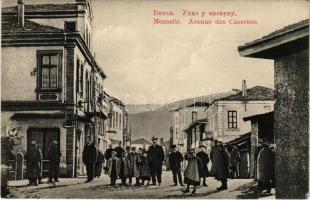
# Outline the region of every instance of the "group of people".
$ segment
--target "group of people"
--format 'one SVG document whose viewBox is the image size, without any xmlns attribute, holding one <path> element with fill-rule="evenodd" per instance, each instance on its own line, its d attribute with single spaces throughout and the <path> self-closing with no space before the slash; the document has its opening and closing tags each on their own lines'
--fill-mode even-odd
<svg viewBox="0 0 310 200">
<path fill-rule="evenodd" d="M 163 148 L 157 144 L 157 137 L 152 137 L 152 145 L 147 149 L 139 148 L 137 152 L 136 147 L 127 147 L 123 149 L 121 141 L 114 149 L 111 144 L 104 154 L 91 142 L 90 138 L 86 138 L 86 143 L 83 150 L 83 161 L 86 166 L 87 178 L 86 182 L 90 182 L 96 177 L 100 177 L 103 168 L 110 178 L 110 186 L 116 186 L 116 179 L 121 179 L 121 185 L 127 186 L 133 184 L 133 179 L 135 179 L 135 186 L 149 185 L 151 180 L 153 185 L 161 185 L 162 181 L 162 165 L 165 158 Z M 199 146 L 199 153 L 193 148 L 184 156 L 177 150 L 176 145 L 171 145 L 171 151 L 169 155 L 169 165 L 172 172 L 174 186 L 180 185 L 183 186 L 187 185 L 186 189 L 182 192 L 190 193 L 190 187 L 193 186 L 192 194 L 196 194 L 196 188 L 198 185 L 207 186 L 206 178 L 210 176 L 214 177 L 221 182 L 221 186 L 216 190 L 227 190 L 227 179 L 239 177 L 240 154 L 234 145 L 229 153 L 221 141 L 214 140 L 210 155 L 210 159 L 204 145 Z M 269 192 L 274 181 L 274 153 L 267 143 L 263 143 L 261 152 L 260 150 L 257 160 L 258 164 L 258 185 L 260 189 Z M 29 185 L 38 185 L 41 181 L 41 167 L 42 154 L 36 141 L 32 141 L 30 147 L 25 155 L 27 169 L 26 173 L 29 180 Z M 59 166 L 61 155 L 60 149 L 57 141 L 53 141 L 48 148 L 47 157 L 49 164 L 49 183 L 58 182 L 59 170 Z M 184 160 L 188 161 L 184 173 L 184 181 L 182 177 L 181 164 Z M 210 160 L 212 164 L 209 171 L 208 167 Z"/>
<path fill-rule="evenodd" d="M 42 183 L 41 165 L 42 163 L 42 153 L 36 141 L 31 141 L 31 143 L 30 147 L 27 152 L 26 152 L 24 157 L 26 161 L 26 177 L 27 177 L 29 181 L 29 185 L 33 185 L 37 186 L 38 184 Z M 55 182 L 59 182 L 58 178 L 59 174 L 59 168 L 61 153 L 59 148 L 58 141 L 54 140 L 50 145 L 48 149 L 47 156 L 47 157 L 49 164 L 49 177 L 48 182 L 51 183 Z"/>
<path fill-rule="evenodd" d="M 222 182 L 222 186 L 216 189 L 221 190 L 227 190 L 227 179 L 229 176 L 229 160 L 230 162 L 229 154 L 224 146 L 222 142 L 215 141 L 214 142 L 214 146 L 210 152 L 210 159 L 206 151 L 206 147 L 203 145 L 199 146 L 199 150 L 198 154 L 194 148 L 190 149 L 190 152 L 186 154 L 184 158 L 180 152 L 178 152 L 175 145 L 171 145 L 171 152 L 169 156 L 169 161 L 170 167 L 172 171 L 173 176 L 174 186 L 177 186 L 179 180 L 180 185 L 183 186 L 182 176 L 181 171 L 181 163 L 184 159 L 187 161 L 187 165 L 184 174 L 184 182 L 187 186 L 183 192 L 186 193 L 190 192 L 190 186 L 193 186 L 192 194 L 196 194 L 196 187 L 201 184 L 202 179 L 202 186 L 207 186 L 206 178 L 211 175 Z M 211 157 L 212 167 L 209 173 L 208 166 Z"/>
<path fill-rule="evenodd" d="M 122 147 L 122 143 L 120 141 L 118 146 L 113 149 L 111 144 L 110 144 L 104 155 L 97 149 L 96 149 L 95 145 L 88 140 L 84 148 L 83 153 L 83 161 L 86 166 L 87 176 L 87 182 L 92 181 L 94 177 L 100 176 L 102 168 L 104 169 L 105 173 L 109 175 L 110 179 L 110 186 L 116 186 L 116 180 L 119 179 L 121 180 L 121 185 L 127 186 L 132 184 L 135 178 L 135 186 L 145 185 L 145 182 L 148 186 L 152 180 L 152 185 L 156 185 L 156 181 L 160 185 L 162 181 L 161 177 L 162 173 L 162 164 L 164 160 L 164 152 L 162 147 L 157 144 L 157 138 L 153 136 L 152 140 L 153 144 L 149 148 L 148 150 L 141 148 L 137 151 L 136 147 L 128 147 L 124 150 Z M 104 160 L 106 160 L 106 164 L 104 168 L 103 166 Z"/>
</svg>

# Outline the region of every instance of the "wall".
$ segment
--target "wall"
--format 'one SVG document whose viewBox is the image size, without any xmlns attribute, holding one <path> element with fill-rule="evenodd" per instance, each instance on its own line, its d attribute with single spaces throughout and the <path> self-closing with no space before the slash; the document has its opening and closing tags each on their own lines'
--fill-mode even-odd
<svg viewBox="0 0 310 200">
<path fill-rule="evenodd" d="M 209 131 L 214 131 L 214 138 L 220 140 L 224 142 L 228 142 L 242 135 L 251 131 L 251 121 L 244 122 L 243 119 L 245 117 L 272 111 L 274 110 L 274 101 L 250 101 L 246 103 L 239 101 L 223 101 L 221 102 L 217 102 L 217 113 L 216 110 L 216 106 L 213 105 L 210 111 L 208 111 L 208 120 L 212 122 L 211 118 L 215 119 L 217 126 L 209 126 Z M 232 129 L 228 128 L 228 111 L 237 111 L 237 129 Z"/>
<path fill-rule="evenodd" d="M 275 85 L 276 91 L 275 96 L 277 100 L 275 106 L 275 121 L 274 128 L 276 148 L 276 183 L 277 187 L 276 194 L 276 198 L 307 198 L 308 188 L 308 164 L 309 148 L 308 144 L 309 140 L 309 128 L 309 115 L 308 111 L 309 105 L 309 100 L 309 49 L 295 53 L 291 54 L 275 60 Z"/>
<path fill-rule="evenodd" d="M 63 46 L 57 46 L 53 47 L 9 47 L 1 48 L 2 52 L 1 59 L 2 59 L 1 68 L 1 101 L 13 101 L 17 100 L 22 101 L 32 101 L 36 100 L 36 94 L 35 90 L 37 86 L 37 73 L 34 75 L 30 75 L 34 68 L 37 68 L 37 50 L 60 50 L 64 52 L 64 48 Z M 64 54 L 63 52 L 63 57 L 62 68 L 64 69 Z M 62 69 L 62 73 L 65 71 Z M 19 62 L 22 60 L 24 62 Z M 65 76 L 62 74 L 62 77 Z"/>
<path fill-rule="evenodd" d="M 21 132 L 23 136 L 21 139 L 21 144 L 19 145 L 15 145 L 13 149 L 15 153 L 20 152 L 24 154 L 26 153 L 27 149 L 27 131 L 29 127 L 36 128 L 59 128 L 60 130 L 60 150 L 62 154 L 60 166 L 61 170 L 60 173 L 64 174 L 65 173 L 66 163 L 66 130 L 67 129 L 63 128 L 63 124 L 64 120 L 60 119 L 49 120 L 45 119 L 25 119 L 17 121 L 16 120 L 12 120 L 9 118 L 15 114 L 15 112 L 1 112 L 1 134 L 2 136 L 6 135 L 6 132 L 7 128 L 20 127 L 21 127 Z M 44 111 L 45 114 L 48 111 Z"/>
</svg>

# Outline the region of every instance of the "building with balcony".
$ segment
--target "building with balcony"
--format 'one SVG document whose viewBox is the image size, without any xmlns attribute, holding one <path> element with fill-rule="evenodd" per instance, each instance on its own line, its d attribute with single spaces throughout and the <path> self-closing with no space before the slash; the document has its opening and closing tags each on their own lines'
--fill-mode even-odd
<svg viewBox="0 0 310 200">
<path fill-rule="evenodd" d="M 47 167 L 47 151 L 50 144 L 54 139 L 58 141 L 62 155 L 60 165 L 60 176 L 74 177 L 85 172 L 81 156 L 86 137 L 91 139 L 97 146 L 99 142 L 97 133 L 104 134 L 104 121 L 108 117 L 109 109 L 104 100 L 103 89 L 103 83 L 106 77 L 105 73 L 95 60 L 92 48 L 92 36 L 93 20 L 92 5 L 90 0 L 77 0 L 73 3 L 55 4 L 44 4 L 43 0 L 41 4 L 25 5 L 22 0 L 18 0 L 17 6 L 2 8 L 2 45 L 1 102 L 1 111 L 2 137 L 10 138 L 13 142 L 13 151 L 25 153 L 32 140 L 36 140 L 43 155 L 43 177 L 47 175 L 45 171 Z"/>
<path fill-rule="evenodd" d="M 176 145 L 181 153 L 185 154 L 187 150 L 188 146 L 187 139 L 187 134 L 184 130 L 189 126 L 195 121 L 206 117 L 205 113 L 205 109 L 207 109 L 209 105 L 209 103 L 208 102 L 204 102 L 200 101 L 202 102 L 195 102 L 186 106 L 182 107 L 179 108 L 173 111 L 172 112 L 172 120 L 171 118 L 172 127 L 170 131 L 171 133 L 172 144 Z"/>
</svg>

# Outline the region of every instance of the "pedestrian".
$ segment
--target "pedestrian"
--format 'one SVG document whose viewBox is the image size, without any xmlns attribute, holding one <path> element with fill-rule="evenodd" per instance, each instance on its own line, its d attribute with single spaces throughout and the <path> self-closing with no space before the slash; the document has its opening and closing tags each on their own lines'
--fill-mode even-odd
<svg viewBox="0 0 310 200">
<path fill-rule="evenodd" d="M 135 178 L 136 178 L 136 181 L 135 186 L 139 186 L 140 184 L 139 179 L 139 175 L 137 163 L 139 155 L 138 154 L 136 151 L 136 147 L 132 146 L 134 147 L 131 147 L 131 150 L 128 155 L 128 158 L 130 162 L 130 171 L 131 169 L 130 174 L 129 182 L 130 186 L 132 183 L 132 179 Z"/>
<path fill-rule="evenodd" d="M 274 151 L 270 148 L 270 144 L 266 141 L 264 141 L 262 150 L 259 152 L 258 157 L 258 162 L 257 160 L 258 166 L 257 165 L 258 171 L 258 183 L 259 189 L 260 191 L 267 190 L 267 194 L 271 192 L 271 186 L 274 182 L 275 178 L 275 156 Z"/>
<path fill-rule="evenodd" d="M 24 157 L 26 161 L 26 167 L 27 171 L 26 176 L 29 180 L 29 185 L 38 185 L 37 180 L 38 179 L 40 178 L 41 168 L 40 169 L 40 164 L 42 157 L 38 147 L 36 141 L 31 141 L 31 145 L 27 152 L 26 152 Z"/>
<path fill-rule="evenodd" d="M 110 177 L 110 186 L 114 186 L 115 188 L 116 184 L 116 180 L 118 179 L 120 172 L 120 165 L 119 160 L 116 155 L 118 154 L 114 151 L 112 151 L 111 156 L 112 156 L 107 162 L 108 169 L 108 173 Z"/>
<path fill-rule="evenodd" d="M 177 186 L 178 181 L 178 179 L 181 186 L 184 186 L 182 180 L 181 167 L 181 163 L 183 160 L 183 155 L 177 150 L 176 145 L 172 145 L 171 148 L 171 152 L 169 156 L 169 161 L 170 169 L 172 170 L 173 178 L 174 185 L 172 186 Z"/>
<path fill-rule="evenodd" d="M 196 149 L 192 148 L 189 153 L 185 155 L 185 160 L 189 161 L 188 162 L 186 168 L 184 172 L 184 183 L 188 185 L 187 186 L 186 190 L 181 191 L 184 193 L 189 193 L 190 191 L 190 186 L 193 185 L 193 189 L 192 194 L 196 194 L 196 186 L 200 185 L 200 181 L 199 168 L 201 168 L 202 164 L 200 159 L 196 156 L 195 150 Z"/>
<path fill-rule="evenodd" d="M 199 172 L 200 176 L 203 180 L 203 186 L 208 186 L 206 182 L 206 177 L 208 177 L 208 169 L 209 157 L 207 153 L 206 152 L 206 147 L 203 145 L 201 145 L 199 146 L 200 150 L 197 154 L 197 156 L 201 161 L 202 165 Z"/>
<path fill-rule="evenodd" d="M 125 186 L 129 186 L 126 183 L 126 179 L 130 177 L 130 162 L 128 158 L 128 154 L 127 152 L 123 152 L 121 157 L 119 158 L 120 164 L 120 172 L 119 176 L 121 180 L 121 185 Z"/>
<path fill-rule="evenodd" d="M 151 173 L 150 169 L 148 156 L 148 152 L 142 150 L 144 149 L 140 148 L 139 149 L 139 155 L 138 162 L 139 178 L 142 182 L 143 187 L 146 180 L 147 182 L 147 186 L 149 185 L 151 177 Z"/>
<path fill-rule="evenodd" d="M 212 159 L 212 170 L 214 170 L 214 174 L 216 179 L 220 181 L 222 185 L 218 188 L 217 189 L 218 191 L 223 190 L 227 190 L 227 179 L 229 176 L 229 154 L 224 146 L 222 142 L 218 142 L 218 145 L 216 145 L 213 147 L 211 157 L 212 155 L 211 161 Z"/>
<path fill-rule="evenodd" d="M 239 173 L 240 159 L 240 153 L 238 151 L 236 146 L 232 146 L 232 150 L 230 154 L 230 168 L 232 175 L 231 177 L 234 179 L 239 177 Z"/>
<path fill-rule="evenodd" d="M 42 152 L 40 149 L 39 145 L 37 143 L 36 146 L 38 150 L 40 153 L 41 160 L 39 164 L 40 165 L 40 169 L 43 169 L 43 165 L 42 160 L 43 157 Z M 38 180 L 38 184 L 42 184 L 43 183 L 42 180 L 42 170 L 41 170 Z"/>
<path fill-rule="evenodd" d="M 59 182 L 58 178 L 59 176 L 59 169 L 61 154 L 60 150 L 57 139 L 56 141 L 55 139 L 51 144 L 48 151 L 49 169 L 49 176 L 48 183 L 52 183 L 54 178 L 55 183 L 56 182 Z"/>
<path fill-rule="evenodd" d="M 117 153 L 117 157 L 120 158 L 122 156 L 123 152 L 125 152 L 123 148 L 122 147 L 122 143 L 120 140 L 117 147 L 115 147 L 115 152 Z"/>
<path fill-rule="evenodd" d="M 84 146 L 83 153 L 83 161 L 86 166 L 87 175 L 87 179 L 86 182 L 89 182 L 93 180 L 94 176 L 94 169 L 97 158 L 97 150 L 94 144 L 92 143 L 91 142 L 90 138 L 87 137 L 86 140 L 86 145 Z"/>
<path fill-rule="evenodd" d="M 161 181 L 162 169 L 162 165 L 164 158 L 164 153 L 163 148 L 159 145 L 157 143 L 157 138 L 153 136 L 152 139 L 153 144 L 149 147 L 148 153 L 149 163 L 150 161 L 150 166 L 152 181 L 152 185 L 156 185 L 156 181 L 155 176 L 157 177 L 157 181 L 160 187 Z"/>
<path fill-rule="evenodd" d="M 109 147 L 106 151 L 104 155 L 105 156 L 105 160 L 109 161 L 108 160 L 112 157 L 112 152 L 115 150 L 112 148 L 112 144 L 109 144 Z"/>
<path fill-rule="evenodd" d="M 98 178 L 100 177 L 102 172 L 103 164 L 105 160 L 104 156 L 102 152 L 98 147 L 97 150 L 97 159 L 95 165 L 95 177 L 99 177 Z"/>
</svg>

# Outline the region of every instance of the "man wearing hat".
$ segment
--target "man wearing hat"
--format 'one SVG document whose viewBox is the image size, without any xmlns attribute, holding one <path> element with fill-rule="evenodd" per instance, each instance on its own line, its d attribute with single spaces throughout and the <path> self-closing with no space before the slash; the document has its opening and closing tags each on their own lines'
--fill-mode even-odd
<svg viewBox="0 0 310 200">
<path fill-rule="evenodd" d="M 82 156 L 84 164 L 86 165 L 87 177 L 87 181 L 85 182 L 89 182 L 93 180 L 94 176 L 95 164 L 97 160 L 97 153 L 98 153 L 96 148 L 94 144 L 90 142 L 92 141 L 91 140 L 88 136 L 86 139 L 86 144 L 84 147 Z"/>
<path fill-rule="evenodd" d="M 174 184 L 173 186 L 177 186 L 177 179 L 179 179 L 179 182 L 181 186 L 184 186 L 182 181 L 181 168 L 181 162 L 183 161 L 183 157 L 181 153 L 178 151 L 177 150 L 176 145 L 172 145 L 171 148 L 171 152 L 169 156 L 169 164 L 172 171 Z"/>
<path fill-rule="evenodd" d="M 138 165 L 137 167 L 138 159 L 139 155 L 138 154 L 136 151 L 136 147 L 132 146 L 134 147 L 131 147 L 131 151 L 127 151 L 129 152 L 128 154 L 128 158 L 130 162 L 130 169 L 131 171 L 129 181 L 130 186 L 132 183 L 132 178 L 136 177 L 136 181 L 135 186 L 136 186 L 140 185 L 139 178 Z"/>
<path fill-rule="evenodd" d="M 26 163 L 27 173 L 26 175 L 29 180 L 29 185 L 38 185 L 37 180 L 38 179 L 40 178 L 41 174 L 40 163 L 42 158 L 41 153 L 38 148 L 37 145 L 36 141 L 31 141 L 31 145 L 27 152 L 26 153 L 24 159 L 25 157 Z"/>
<path fill-rule="evenodd" d="M 199 168 L 199 172 L 200 178 L 203 178 L 203 186 L 207 186 L 206 181 L 206 177 L 208 177 L 208 169 L 209 157 L 207 153 L 206 154 L 206 149 L 204 145 L 201 145 L 199 146 L 200 150 L 197 154 L 197 156 L 201 161 L 202 165 L 200 169 Z"/>
<path fill-rule="evenodd" d="M 160 186 L 161 182 L 162 168 L 162 163 L 164 159 L 164 153 L 163 148 L 159 145 L 157 143 L 157 138 L 153 136 L 152 138 L 152 142 L 153 144 L 149 147 L 148 156 L 150 163 L 150 168 L 152 180 L 152 185 L 156 185 L 156 181 L 155 176 L 157 177 L 157 181 Z"/>
</svg>

